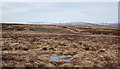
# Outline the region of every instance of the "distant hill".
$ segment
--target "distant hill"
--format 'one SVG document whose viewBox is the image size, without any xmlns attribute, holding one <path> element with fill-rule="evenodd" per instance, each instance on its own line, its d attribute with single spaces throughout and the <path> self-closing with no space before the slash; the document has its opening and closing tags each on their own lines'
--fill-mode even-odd
<svg viewBox="0 0 120 69">
<path fill-rule="evenodd" d="M 99 25 L 106 26 L 118 26 L 118 23 L 102 23 Z"/>
<path fill-rule="evenodd" d="M 101 23 L 97 24 L 93 23 L 81 22 L 70 22 L 68 23 L 52 23 L 52 25 L 64 25 L 77 26 L 118 26 L 118 23 Z"/>
<path fill-rule="evenodd" d="M 64 25 L 77 26 L 103 26 L 101 25 L 92 23 L 82 22 L 70 22 L 68 23 L 52 23 L 52 25 Z"/>
<path fill-rule="evenodd" d="M 20 23 L 15 22 L 17 23 L 7 23 L 10 24 L 27 24 L 40 25 L 63 25 L 76 26 L 118 26 L 118 23 L 100 23 L 96 24 L 94 23 L 80 22 L 75 22 L 61 23 L 53 23 L 39 22 L 30 22 L 26 23 L 28 22 L 22 23 L 18 22 Z"/>
</svg>

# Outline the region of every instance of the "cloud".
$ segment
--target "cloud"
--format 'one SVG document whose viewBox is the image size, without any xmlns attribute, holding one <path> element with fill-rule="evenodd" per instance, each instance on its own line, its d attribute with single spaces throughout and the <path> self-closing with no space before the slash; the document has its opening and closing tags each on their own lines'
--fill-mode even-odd
<svg viewBox="0 0 120 69">
<path fill-rule="evenodd" d="M 36 21 L 40 22 L 38 21 L 47 22 L 57 22 L 74 21 L 80 21 L 97 22 L 102 22 L 117 21 L 117 5 L 116 5 L 117 3 L 100 3 L 96 2 L 96 3 L 91 2 L 93 3 L 77 2 L 72 2 L 74 3 L 70 2 L 19 2 L 21 3 L 15 2 L 6 2 L 4 3 L 3 4 L 3 12 L 4 10 L 3 17 L 3 21 L 8 22 L 28 22 L 35 21 L 36 23 Z"/>
<path fill-rule="evenodd" d="M 119 0 L 4 0 L 1 2 L 119 2 Z"/>
<path fill-rule="evenodd" d="M 7 2 L 3 3 L 3 11 L 5 12 L 4 15 L 4 16 L 9 15 L 15 13 L 25 12 L 29 12 L 35 10 L 43 9 L 50 6 L 56 4 L 54 3 L 44 3 L 46 4 L 42 3 L 41 4 L 37 3 L 34 3 L 34 4 L 30 2 L 29 3 L 23 2 L 25 3 L 17 3 L 13 2 L 9 3 L 10 2 Z"/>
</svg>

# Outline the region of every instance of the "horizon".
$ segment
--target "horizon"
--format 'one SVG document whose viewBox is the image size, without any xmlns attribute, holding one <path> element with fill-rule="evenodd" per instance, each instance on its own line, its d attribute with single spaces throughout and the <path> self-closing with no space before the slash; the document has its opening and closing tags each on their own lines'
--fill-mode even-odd
<svg viewBox="0 0 120 69">
<path fill-rule="evenodd" d="M 118 26 L 118 23 L 97 23 L 96 25 L 96 23 L 82 22 L 73 22 L 59 23 L 53 23 L 39 22 L 27 22 L 29 23 L 25 22 L 8 22 L 4 23 L 0 23 L 3 24 L 24 24 L 37 25 L 61 25 L 65 26 L 63 25 L 74 26 L 84 26 L 82 25 L 87 26 L 87 24 L 91 25 L 100 26 Z"/>
<path fill-rule="evenodd" d="M 38 22 L 55 23 L 60 23 L 77 22 L 85 22 L 98 24 L 101 23 L 118 23 L 118 3 L 116 2 L 89 2 L 91 3 L 87 2 L 88 3 L 84 2 L 46 2 L 48 3 L 42 2 L 38 2 L 40 3 L 34 2 L 27 2 L 29 3 L 23 2 L 18 2 L 20 3 L 14 2 L 6 2 L 8 3 L 3 3 L 2 9 L 3 13 L 2 18 L 3 19 L 2 22 L 5 23 L 14 22 L 12 23 L 17 22 L 25 23 L 34 22 Z"/>
</svg>

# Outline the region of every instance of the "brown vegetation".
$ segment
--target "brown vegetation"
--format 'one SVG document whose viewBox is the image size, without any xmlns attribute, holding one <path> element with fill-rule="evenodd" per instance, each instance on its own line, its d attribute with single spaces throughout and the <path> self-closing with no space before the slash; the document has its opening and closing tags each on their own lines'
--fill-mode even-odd
<svg viewBox="0 0 120 69">
<path fill-rule="evenodd" d="M 37 25 L 27 25 L 3 24 L 2 27 L 3 43 L 2 48 L 3 58 L 2 56 L 3 62 L 3 67 L 97 67 L 113 67 L 117 66 L 118 56 L 118 48 L 117 50 L 118 42 L 118 27 L 116 27 L 110 26 L 112 27 L 106 26 L 57 26 Z M 52 61 L 48 58 L 51 57 L 48 55 L 53 53 L 55 53 L 59 55 L 64 54 L 78 54 L 78 55 L 73 57 L 70 62 L 60 61 Z"/>
</svg>

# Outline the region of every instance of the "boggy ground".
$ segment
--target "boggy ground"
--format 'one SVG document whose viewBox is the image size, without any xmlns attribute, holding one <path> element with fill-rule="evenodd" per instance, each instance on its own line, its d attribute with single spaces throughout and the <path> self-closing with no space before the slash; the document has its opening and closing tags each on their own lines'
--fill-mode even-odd
<svg viewBox="0 0 120 69">
<path fill-rule="evenodd" d="M 59 26 L 39 25 L 26 25 L 8 24 L 3 24 L 2 27 L 3 42 L 2 49 L 2 55 L 3 55 L 2 59 L 3 67 L 113 67 L 117 66 L 118 58 L 118 27 L 106 26 Z M 52 61 L 50 60 L 50 56 L 47 54 L 54 54 L 52 53 L 60 55 L 63 54 L 78 54 L 78 55 L 73 57 L 69 62 L 63 61 Z"/>
</svg>

